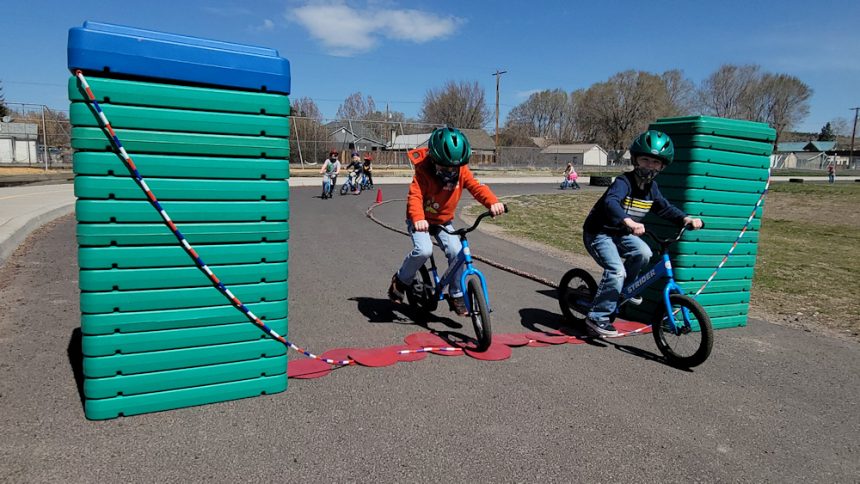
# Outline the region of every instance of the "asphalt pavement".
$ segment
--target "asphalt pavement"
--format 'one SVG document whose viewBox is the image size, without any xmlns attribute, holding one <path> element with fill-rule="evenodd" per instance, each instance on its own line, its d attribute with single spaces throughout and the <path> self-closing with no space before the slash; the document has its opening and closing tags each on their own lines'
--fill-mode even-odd
<svg viewBox="0 0 860 484">
<path fill-rule="evenodd" d="M 141 481 L 145 482 L 256 481 L 268 482 L 537 481 L 561 482 L 598 481 L 677 482 L 706 481 L 855 482 L 860 474 L 860 413 L 858 409 L 860 354 L 856 343 L 757 321 L 744 328 L 718 330 L 711 359 L 689 372 L 664 365 L 649 335 L 591 344 L 515 348 L 509 360 L 487 363 L 464 356 L 429 356 L 426 360 L 381 368 L 345 367 L 317 380 L 291 380 L 286 393 L 100 422 L 85 420 L 80 394 L 77 267 L 73 217 L 65 216 L 40 230 L 0 270 L 0 481 L 21 482 Z M 290 339 L 316 353 L 339 347 L 377 347 L 401 343 L 406 334 L 431 330 L 469 333 L 469 322 L 443 310 L 424 328 L 386 301 L 387 284 L 410 247 L 409 240 L 370 221 L 364 214 L 376 192 L 320 200 L 317 186 L 291 190 Z M 559 328 L 563 324 L 553 292 L 546 287 L 481 264 L 488 279 L 495 333 Z M 484 233 L 469 237 L 474 252 L 555 281 L 570 267 L 560 259 Z M 402 226 L 406 211 L 403 201 L 379 206 L 374 213 L 385 222 Z M 492 186 L 501 195 L 557 191 L 552 184 Z M 405 198 L 406 185 L 383 186 L 384 199 Z"/>
</svg>

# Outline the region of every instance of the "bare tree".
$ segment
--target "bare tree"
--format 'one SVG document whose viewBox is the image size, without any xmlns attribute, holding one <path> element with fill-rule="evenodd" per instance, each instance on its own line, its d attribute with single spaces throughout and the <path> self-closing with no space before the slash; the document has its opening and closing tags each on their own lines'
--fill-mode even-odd
<svg viewBox="0 0 860 484">
<path fill-rule="evenodd" d="M 697 101 L 696 96 L 696 89 L 694 83 L 689 79 L 684 77 L 683 71 L 675 69 L 664 72 L 661 77 L 665 85 L 668 99 L 668 105 L 663 115 L 668 116 L 678 116 L 687 115 L 695 111 Z"/>
<path fill-rule="evenodd" d="M 698 95 L 700 105 L 704 114 L 721 117 L 732 118 L 750 119 L 752 112 L 761 112 L 761 107 L 755 104 L 756 99 L 753 93 L 757 86 L 760 76 L 760 67 L 756 65 L 749 65 L 739 66 L 727 64 L 722 66 L 704 81 Z"/>
<path fill-rule="evenodd" d="M 302 97 L 297 99 L 293 99 L 291 105 L 291 115 L 294 116 L 311 119 L 321 123 L 322 119 L 321 113 L 317 105 L 311 98 L 306 97 Z"/>
<path fill-rule="evenodd" d="M 420 116 L 424 122 L 434 124 L 446 124 L 460 128 L 482 128 L 489 117 L 489 112 L 485 99 L 485 92 L 477 81 L 470 83 L 449 81 L 441 88 L 428 90 L 425 96 Z"/>
<path fill-rule="evenodd" d="M 375 103 L 372 97 L 368 95 L 365 99 L 359 91 L 348 96 L 345 100 L 339 107 L 337 113 L 337 118 L 342 119 L 347 119 L 360 120 L 367 119 L 368 116 L 377 111 Z"/>
<path fill-rule="evenodd" d="M 499 139 L 499 146 L 511 146 L 520 147 L 533 146 L 531 138 L 530 128 L 528 126 L 516 124 L 507 123 L 504 127 L 500 128 Z"/>
<path fill-rule="evenodd" d="M 291 162 L 300 162 L 299 156 L 308 161 L 320 161 L 326 158 L 328 148 L 328 132 L 322 124 L 322 115 L 316 103 L 311 98 L 304 97 L 292 100 L 291 111 L 291 126 L 290 137 L 291 151 L 290 156 Z"/>
<path fill-rule="evenodd" d="M 506 125 L 513 127 L 517 126 L 524 127 L 529 136 L 552 138 L 558 140 L 562 137 L 563 128 L 567 121 L 567 117 L 570 113 L 568 106 L 568 97 L 566 92 L 560 89 L 546 90 L 531 94 L 527 100 L 512 109 L 507 118 Z"/>
<path fill-rule="evenodd" d="M 772 74 L 768 73 L 763 76 L 759 83 L 757 97 L 762 100 L 760 104 L 764 106 L 764 118 L 755 120 L 766 122 L 777 131 L 776 143 L 778 143 L 781 135 L 804 119 L 809 114 L 809 106 L 808 101 L 812 94 L 811 88 L 794 76 L 783 74 Z"/>
<path fill-rule="evenodd" d="M 610 149 L 624 149 L 635 135 L 647 128 L 648 123 L 656 118 L 676 113 L 678 109 L 672 104 L 663 77 L 645 72 L 628 70 L 614 75 L 608 81 L 594 84 L 586 91 L 572 95 L 575 104 L 574 111 L 579 130 L 589 135 L 588 141 L 596 142 Z"/>
<path fill-rule="evenodd" d="M 837 117 L 830 121 L 832 127 L 833 133 L 837 136 L 842 136 L 847 137 L 851 135 L 850 123 L 847 118 L 843 117 Z"/>
</svg>

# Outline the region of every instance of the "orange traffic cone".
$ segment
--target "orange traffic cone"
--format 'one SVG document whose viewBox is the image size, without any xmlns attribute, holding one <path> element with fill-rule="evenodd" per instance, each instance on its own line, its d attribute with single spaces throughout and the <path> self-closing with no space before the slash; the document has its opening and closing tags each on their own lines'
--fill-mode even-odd
<svg viewBox="0 0 860 484">
<path fill-rule="evenodd" d="M 383 200 L 382 195 L 382 190 L 380 189 L 378 189 L 376 198 L 376 202 L 377 204 L 382 203 Z"/>
</svg>

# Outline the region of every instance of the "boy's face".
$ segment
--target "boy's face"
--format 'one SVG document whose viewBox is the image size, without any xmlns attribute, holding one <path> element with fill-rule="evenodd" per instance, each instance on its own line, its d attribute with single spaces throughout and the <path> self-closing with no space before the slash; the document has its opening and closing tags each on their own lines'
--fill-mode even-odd
<svg viewBox="0 0 860 484">
<path fill-rule="evenodd" d="M 639 155 L 636 160 L 639 166 L 651 170 L 662 171 L 664 166 L 661 160 L 645 155 Z"/>
</svg>

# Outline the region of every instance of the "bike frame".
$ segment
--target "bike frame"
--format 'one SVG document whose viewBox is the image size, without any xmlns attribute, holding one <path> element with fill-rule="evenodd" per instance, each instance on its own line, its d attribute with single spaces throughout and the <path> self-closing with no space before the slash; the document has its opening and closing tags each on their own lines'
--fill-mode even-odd
<svg viewBox="0 0 860 484">
<path fill-rule="evenodd" d="M 430 258 L 432 276 L 435 284 L 435 297 L 440 301 L 444 299 L 445 291 L 459 268 L 465 265 L 465 268 L 460 278 L 460 286 L 465 294 L 466 288 L 466 280 L 469 275 L 476 275 L 480 281 L 482 290 L 487 303 L 488 311 L 490 308 L 490 302 L 485 277 L 478 269 L 473 268 L 471 252 L 467 238 L 461 236 L 460 240 L 462 248 L 454 262 L 450 264 L 445 272 L 440 279 L 433 255 Z M 472 312 L 471 302 L 468 298 L 464 298 L 468 310 Z"/>
<path fill-rule="evenodd" d="M 664 277 L 668 277 L 668 281 L 664 287 L 662 293 L 663 302 L 665 306 L 667 314 L 673 314 L 669 298 L 670 294 L 684 294 L 683 290 L 674 280 L 672 267 L 668 252 L 664 251 L 662 255 L 662 261 L 655 264 L 646 272 L 630 284 L 622 289 L 621 294 L 622 299 L 618 305 L 615 312 L 618 313 L 620 306 L 639 294 L 652 284 Z M 685 326 L 691 327 L 689 313 L 686 308 L 681 308 Z M 680 331 L 675 322 L 675 317 L 670 317 L 672 330 L 676 334 Z"/>
<path fill-rule="evenodd" d="M 331 192 L 336 184 L 337 179 L 337 175 L 333 175 L 325 176 L 324 174 L 323 179 L 323 185 L 327 192 Z"/>
</svg>

